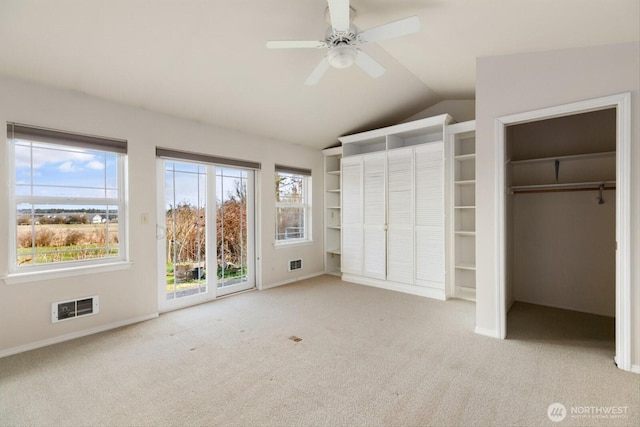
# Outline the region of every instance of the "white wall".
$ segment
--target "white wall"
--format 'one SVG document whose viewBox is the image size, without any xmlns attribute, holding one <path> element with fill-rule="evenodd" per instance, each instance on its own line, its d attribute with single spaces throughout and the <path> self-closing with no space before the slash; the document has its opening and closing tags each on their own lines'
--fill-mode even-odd
<svg viewBox="0 0 640 427">
<path fill-rule="evenodd" d="M 158 310 L 158 273 L 155 246 L 156 186 L 156 169 L 155 146 L 164 147 L 261 162 L 262 170 L 259 174 L 259 251 L 262 284 L 264 288 L 323 272 L 322 215 L 322 156 L 320 151 L 275 141 L 114 103 L 77 93 L 42 86 L 0 76 L 0 125 L 10 121 L 63 130 L 128 140 L 129 218 L 129 243 L 132 268 L 128 270 L 51 280 L 9 285 L 0 280 L 0 356 L 56 340 L 112 326 L 155 316 Z M 286 248 L 274 248 L 275 216 L 274 163 L 310 168 L 313 175 L 313 244 Z M 51 302 L 91 295 L 100 295 L 100 314 L 53 325 L 50 320 Z M 9 229 L 7 202 L 0 209 L 0 278 L 8 273 L 7 245 Z M 287 271 L 287 260 L 303 257 L 304 270 L 291 273 Z M 7 157 L 4 153 L 0 158 L 0 170 L 7 171 Z M 1 185 L 0 200 L 7 201 L 7 185 Z M 149 213 L 149 224 L 140 224 L 141 213 Z"/>
<path fill-rule="evenodd" d="M 477 247 L 483 249 L 478 251 L 477 261 L 477 297 L 476 326 L 478 331 L 497 336 L 499 330 L 496 301 L 496 285 L 499 273 L 497 264 L 498 244 L 496 237 L 496 191 L 495 120 L 502 116 L 627 92 L 632 93 L 631 106 L 632 119 L 631 142 L 632 183 L 631 194 L 631 220 L 632 240 L 631 244 L 632 328 L 632 364 L 638 366 L 640 362 L 640 275 L 640 103 L 640 43 L 626 43 L 622 44 L 496 57 L 479 58 L 477 62 L 476 114 L 477 132 Z"/>
</svg>

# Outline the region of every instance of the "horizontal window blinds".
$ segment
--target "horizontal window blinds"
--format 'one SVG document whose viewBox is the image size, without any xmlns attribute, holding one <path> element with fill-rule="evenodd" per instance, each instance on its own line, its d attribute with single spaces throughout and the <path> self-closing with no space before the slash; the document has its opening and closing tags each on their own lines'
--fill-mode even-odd
<svg viewBox="0 0 640 427">
<path fill-rule="evenodd" d="M 16 139 L 72 146 L 82 148 L 113 152 L 127 154 L 127 141 L 119 139 L 101 137 L 67 132 L 38 127 L 15 123 L 7 123 L 7 135 L 9 139 Z"/>
<path fill-rule="evenodd" d="M 275 166 L 275 170 L 276 172 L 292 174 L 298 175 L 311 176 L 311 170 L 309 169 L 294 167 L 276 164 Z"/>
<path fill-rule="evenodd" d="M 261 162 L 253 162 L 245 160 L 223 157 L 177 150 L 156 147 L 156 156 L 162 158 L 188 160 L 197 162 L 229 166 L 238 167 L 248 169 L 261 170 Z"/>
</svg>

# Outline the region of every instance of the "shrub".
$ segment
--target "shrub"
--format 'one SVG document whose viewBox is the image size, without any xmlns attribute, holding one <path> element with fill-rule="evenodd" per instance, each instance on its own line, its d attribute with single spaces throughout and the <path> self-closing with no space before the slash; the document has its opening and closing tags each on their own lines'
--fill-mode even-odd
<svg viewBox="0 0 640 427">
<path fill-rule="evenodd" d="M 32 246 L 32 235 L 30 231 L 23 231 L 18 234 L 17 239 L 18 247 L 23 248 L 33 247 Z"/>
<path fill-rule="evenodd" d="M 20 225 L 31 225 L 31 216 L 29 215 L 19 215 L 17 219 L 17 224 Z"/>
<path fill-rule="evenodd" d="M 65 236 L 63 246 L 75 246 L 81 243 L 85 236 L 84 233 L 78 230 L 70 230 Z"/>
<path fill-rule="evenodd" d="M 35 236 L 35 247 L 44 247 L 51 246 L 53 241 L 55 237 L 55 233 L 51 230 L 47 228 L 37 228 Z"/>
</svg>

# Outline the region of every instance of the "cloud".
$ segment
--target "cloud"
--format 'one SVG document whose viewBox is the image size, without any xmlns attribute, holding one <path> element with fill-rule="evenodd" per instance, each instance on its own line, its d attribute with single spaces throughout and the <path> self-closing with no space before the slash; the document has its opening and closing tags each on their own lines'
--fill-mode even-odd
<svg viewBox="0 0 640 427">
<path fill-rule="evenodd" d="M 74 172 L 78 171 L 78 169 L 74 164 L 72 161 L 65 161 L 58 166 L 58 170 L 61 172 L 67 173 Z"/>
<path fill-rule="evenodd" d="M 63 150 L 59 149 L 53 149 L 43 144 L 33 143 L 32 147 L 25 145 L 17 144 L 15 148 L 15 163 L 16 169 L 23 168 L 29 168 L 38 169 L 50 165 L 57 165 L 58 170 L 69 172 L 73 171 L 71 168 L 75 162 L 87 163 L 95 160 L 96 156 L 81 149 L 69 147 L 65 147 Z"/>
<path fill-rule="evenodd" d="M 90 169 L 95 170 L 104 170 L 105 166 L 102 162 L 95 160 L 94 160 L 87 162 L 85 166 Z"/>
</svg>

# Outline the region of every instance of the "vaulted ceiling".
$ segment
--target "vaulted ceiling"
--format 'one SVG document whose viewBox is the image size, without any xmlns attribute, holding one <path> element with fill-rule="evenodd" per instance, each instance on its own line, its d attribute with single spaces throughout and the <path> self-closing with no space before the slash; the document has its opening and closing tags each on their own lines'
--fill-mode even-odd
<svg viewBox="0 0 640 427">
<path fill-rule="evenodd" d="M 0 0 L 0 74 L 11 76 L 81 92 L 135 106 L 279 140 L 320 148 L 335 144 L 337 136 L 395 123 L 445 99 L 474 99 L 475 87 L 475 66 L 477 57 L 636 41 L 640 40 L 640 0 L 351 0 L 351 6 L 356 10 L 355 25 L 363 30 L 417 14 L 423 26 L 419 33 L 362 47 L 388 70 L 383 76 L 374 80 L 358 68 L 330 69 L 316 86 L 305 86 L 303 82 L 326 53 L 320 49 L 266 50 L 266 40 L 322 40 L 328 25 L 325 19 L 327 0 Z"/>
</svg>

